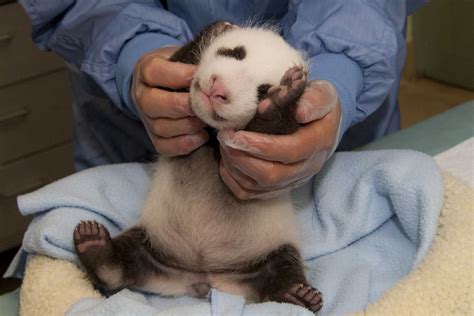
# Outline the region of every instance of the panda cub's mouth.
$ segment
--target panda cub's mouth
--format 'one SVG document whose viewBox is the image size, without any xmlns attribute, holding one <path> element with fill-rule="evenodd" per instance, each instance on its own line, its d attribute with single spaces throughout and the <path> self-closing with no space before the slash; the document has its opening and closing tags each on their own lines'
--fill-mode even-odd
<svg viewBox="0 0 474 316">
<path fill-rule="evenodd" d="M 227 120 L 219 115 L 214 111 L 213 114 L 213 118 L 215 121 L 222 122 L 226 121 Z"/>
<path fill-rule="evenodd" d="M 196 91 L 195 93 L 198 94 L 200 99 L 203 103 L 210 113 L 209 113 L 213 120 L 217 122 L 224 122 L 228 120 L 221 116 L 216 112 L 216 111 L 211 105 L 210 99 L 208 95 L 204 92 L 199 83 L 199 81 L 194 82 L 194 87 Z"/>
</svg>

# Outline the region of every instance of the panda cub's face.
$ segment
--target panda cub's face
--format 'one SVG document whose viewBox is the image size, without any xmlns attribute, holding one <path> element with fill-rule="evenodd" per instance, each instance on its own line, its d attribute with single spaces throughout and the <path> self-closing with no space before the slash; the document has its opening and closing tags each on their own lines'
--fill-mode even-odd
<svg viewBox="0 0 474 316">
<path fill-rule="evenodd" d="M 236 28 L 225 32 L 217 37 L 212 42 L 202 54 L 200 62 L 193 79 L 190 91 L 192 108 L 195 114 L 208 125 L 217 129 L 227 128 L 236 130 L 243 129 L 255 115 L 261 97 L 270 86 L 279 84 L 282 77 L 286 70 L 296 65 L 302 65 L 306 68 L 303 56 L 296 50 L 289 45 L 277 34 L 271 30 L 262 28 Z"/>
</svg>

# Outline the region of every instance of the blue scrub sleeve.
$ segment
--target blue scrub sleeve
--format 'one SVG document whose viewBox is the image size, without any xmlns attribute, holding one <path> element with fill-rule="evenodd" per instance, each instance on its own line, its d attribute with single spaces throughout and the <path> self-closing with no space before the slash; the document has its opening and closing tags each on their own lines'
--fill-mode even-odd
<svg viewBox="0 0 474 316">
<path fill-rule="evenodd" d="M 29 16 L 32 24 L 32 36 L 35 43 L 43 50 L 51 50 L 63 57 L 68 62 L 74 64 L 95 81 L 116 106 L 134 116 L 135 110 L 125 87 L 130 84 L 132 65 L 143 53 L 166 45 L 184 43 L 192 39 L 192 34 L 185 22 L 173 14 L 163 9 L 160 1 L 145 0 L 137 1 L 103 0 L 50 0 L 46 1 L 30 0 L 19 0 Z"/>
<path fill-rule="evenodd" d="M 342 123 L 340 129 L 340 138 L 349 127 L 363 120 L 381 106 L 399 76 L 400 60 L 397 56 L 405 47 L 403 32 L 407 12 L 404 1 L 374 0 L 297 0 L 292 2 L 288 14 L 282 19 L 281 24 L 284 37 L 291 45 L 307 53 L 310 64 L 309 80 L 324 79 L 330 81 L 336 88 L 340 99 L 342 115 Z"/>
</svg>

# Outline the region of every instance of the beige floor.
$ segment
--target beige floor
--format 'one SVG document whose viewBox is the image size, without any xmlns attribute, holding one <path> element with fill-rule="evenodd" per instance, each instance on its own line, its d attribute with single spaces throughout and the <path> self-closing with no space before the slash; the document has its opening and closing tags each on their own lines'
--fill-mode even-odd
<svg viewBox="0 0 474 316">
<path fill-rule="evenodd" d="M 405 128 L 427 118 L 447 110 L 466 101 L 474 99 L 474 91 L 469 91 L 461 89 L 427 79 L 418 79 L 413 75 L 411 79 L 407 78 L 403 79 L 401 83 L 399 96 L 402 119 L 402 128 Z M 19 286 L 18 280 L 4 280 L 0 279 L 0 294 L 8 292 Z M 1 276 L 14 255 L 14 250 L 9 252 L 0 254 L 0 274 Z"/>
<path fill-rule="evenodd" d="M 401 116 L 401 127 L 405 128 L 427 118 L 450 109 L 451 108 L 464 102 L 474 99 L 474 91 L 470 91 L 451 86 L 428 79 L 405 79 L 401 81 L 399 97 Z"/>
</svg>

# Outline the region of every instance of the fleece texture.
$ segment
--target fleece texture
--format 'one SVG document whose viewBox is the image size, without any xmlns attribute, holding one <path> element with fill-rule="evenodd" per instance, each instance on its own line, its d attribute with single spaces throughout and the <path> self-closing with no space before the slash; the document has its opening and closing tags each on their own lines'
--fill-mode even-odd
<svg viewBox="0 0 474 316">
<path fill-rule="evenodd" d="M 369 305 L 364 311 L 357 314 L 370 316 L 387 315 L 474 315 L 474 190 L 448 173 L 444 173 L 445 199 L 439 222 L 439 230 L 432 247 L 418 269 L 409 275 L 396 285 L 377 303 Z"/>
<path fill-rule="evenodd" d="M 418 265 L 428 250 L 435 235 L 443 196 L 441 175 L 432 158 L 423 154 L 409 151 L 376 151 L 353 153 L 339 153 L 334 156 L 322 172 L 303 188 L 292 192 L 297 213 L 308 280 L 325 294 L 325 303 L 321 314 L 343 314 L 362 310 L 382 296 L 391 287 Z M 27 260 L 33 253 L 78 262 L 73 249 L 72 233 L 79 220 L 95 220 L 104 224 L 114 235 L 133 224 L 137 217 L 148 187 L 149 175 L 148 166 L 137 164 L 125 164 L 91 169 L 64 179 L 20 198 L 19 205 L 23 213 L 36 215 L 25 236 L 23 246 L 6 275 L 22 276 Z M 194 308 L 205 303 L 215 315 L 232 308 L 239 316 L 275 312 L 286 314 L 294 312 L 295 306 L 273 303 L 244 305 L 241 297 L 235 297 L 213 290 L 209 299 L 200 301 L 189 298 L 173 299 L 124 291 L 106 300 L 82 299 L 70 310 L 71 315 L 86 310 L 90 313 L 115 314 L 117 308 L 122 310 L 142 308 L 153 314 L 173 308 Z M 309 312 L 299 307 L 299 314 Z"/>
<path fill-rule="evenodd" d="M 20 315 L 48 315 L 52 316 L 65 314 L 69 307 L 80 299 L 85 297 L 94 298 L 101 298 L 101 294 L 95 290 L 87 278 L 84 272 L 78 269 L 77 265 L 65 260 L 60 260 L 39 255 L 31 258 L 28 264 L 27 271 L 23 280 L 20 295 Z"/>
<path fill-rule="evenodd" d="M 474 227 L 474 191 L 464 184 L 448 174 L 444 174 L 445 198 L 440 218 L 438 233 L 432 247 L 418 268 L 391 289 L 378 302 L 371 304 L 362 312 L 355 315 L 472 315 L 474 311 L 473 271 Z M 63 315 L 70 306 L 80 298 L 87 298 L 92 301 L 103 300 L 98 293 L 94 291 L 90 283 L 84 281 L 85 274 L 75 265 L 65 260 L 53 259 L 40 255 L 34 255 L 29 262 L 21 290 L 21 315 Z M 162 315 L 180 315 L 171 309 Z M 208 304 L 201 304 L 202 311 L 208 312 Z M 131 291 L 128 295 L 133 297 Z M 50 272 L 55 271 L 56 275 Z"/>
</svg>

